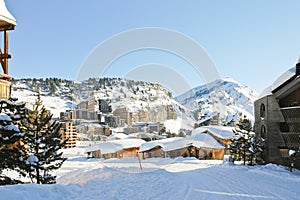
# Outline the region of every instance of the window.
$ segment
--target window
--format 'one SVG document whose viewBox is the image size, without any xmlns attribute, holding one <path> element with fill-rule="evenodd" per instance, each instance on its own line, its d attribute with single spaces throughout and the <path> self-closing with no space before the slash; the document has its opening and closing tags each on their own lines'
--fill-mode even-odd
<svg viewBox="0 0 300 200">
<path fill-rule="evenodd" d="M 260 117 L 264 118 L 265 116 L 265 105 L 263 104 L 261 104 L 260 109 Z"/>
<path fill-rule="evenodd" d="M 261 136 L 264 140 L 266 137 L 266 129 L 264 125 L 262 125 L 261 128 Z"/>
</svg>

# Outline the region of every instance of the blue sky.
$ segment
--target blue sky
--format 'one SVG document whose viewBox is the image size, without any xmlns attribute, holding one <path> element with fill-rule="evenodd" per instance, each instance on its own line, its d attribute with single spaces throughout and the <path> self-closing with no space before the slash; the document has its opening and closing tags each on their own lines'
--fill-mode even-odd
<svg viewBox="0 0 300 200">
<path fill-rule="evenodd" d="M 299 15 L 300 1 L 295 0 L 281 1 L 241 1 L 235 0 L 223 1 L 219 0 L 201 1 L 178 1 L 174 0 L 158 1 L 119 1 L 111 0 L 107 1 L 93 0 L 53 0 L 49 1 L 31 0 L 6 0 L 6 5 L 17 20 L 17 27 L 10 35 L 10 50 L 11 56 L 9 74 L 16 78 L 27 77 L 58 77 L 75 80 L 82 64 L 93 49 L 108 38 L 121 32 L 136 28 L 151 27 L 160 27 L 177 31 L 193 39 L 204 49 L 214 63 L 222 77 L 230 77 L 254 89 L 259 93 L 281 74 L 296 63 L 300 52 L 300 36 Z M 187 63 L 174 55 L 154 50 L 146 50 L 125 55 L 112 64 L 106 75 L 111 76 L 121 76 L 121 67 L 126 66 L 126 70 L 149 63 L 158 63 L 172 68 L 187 78 L 191 86 L 196 86 L 202 84 L 204 80 L 194 75 Z"/>
</svg>

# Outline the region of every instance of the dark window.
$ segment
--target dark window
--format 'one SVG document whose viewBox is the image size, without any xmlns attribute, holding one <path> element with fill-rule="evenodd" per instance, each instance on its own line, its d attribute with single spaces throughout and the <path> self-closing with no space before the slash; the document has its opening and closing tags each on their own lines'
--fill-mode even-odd
<svg viewBox="0 0 300 200">
<path fill-rule="evenodd" d="M 261 136 L 264 140 L 266 137 L 266 129 L 264 125 L 262 125 L 261 128 Z"/>
<path fill-rule="evenodd" d="M 260 109 L 260 117 L 265 117 L 265 105 L 263 104 L 261 104 Z"/>
</svg>

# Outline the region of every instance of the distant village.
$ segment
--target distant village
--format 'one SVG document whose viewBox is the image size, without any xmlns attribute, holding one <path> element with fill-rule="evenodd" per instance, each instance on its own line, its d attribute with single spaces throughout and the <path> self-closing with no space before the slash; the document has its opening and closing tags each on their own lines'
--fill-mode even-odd
<svg viewBox="0 0 300 200">
<path fill-rule="evenodd" d="M 161 157 L 169 157 L 173 158 L 178 156 L 193 157 L 205 159 L 223 159 L 225 148 L 230 143 L 230 139 L 234 134 L 234 123 L 229 126 L 219 126 L 218 113 L 208 116 L 203 116 L 195 126 L 199 127 L 192 132 L 188 130 L 182 130 L 177 134 L 168 132 L 162 122 L 149 122 L 145 121 L 146 118 L 142 115 L 135 121 L 132 113 L 125 108 L 118 108 L 113 111 L 108 100 L 91 98 L 89 100 L 81 102 L 74 110 L 68 110 L 60 114 L 60 121 L 62 125 L 60 132 L 64 140 L 67 140 L 66 148 L 79 147 L 87 147 L 87 153 L 88 157 L 117 158 L 135 157 L 141 153 L 142 158 Z"/>
</svg>

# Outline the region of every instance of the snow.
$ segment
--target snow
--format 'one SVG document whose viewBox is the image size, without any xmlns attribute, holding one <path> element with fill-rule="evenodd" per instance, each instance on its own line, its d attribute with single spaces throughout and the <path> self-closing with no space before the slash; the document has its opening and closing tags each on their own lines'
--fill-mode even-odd
<svg viewBox="0 0 300 200">
<path fill-rule="evenodd" d="M 152 141 L 141 144 L 140 148 L 140 152 L 142 152 L 150 150 L 155 147 L 158 146 L 163 147 L 161 148 L 165 148 L 169 144 L 177 140 L 183 139 L 179 137 L 171 137 L 173 138 L 169 138 L 158 140 Z"/>
<path fill-rule="evenodd" d="M 199 148 L 210 148 L 217 149 L 226 148 L 211 136 L 209 134 L 203 133 L 198 133 L 191 136 L 184 138 L 183 138 L 170 142 L 166 145 L 163 148 L 164 151 L 171 151 L 185 148 L 191 146 L 193 146 Z"/>
<path fill-rule="evenodd" d="M 37 165 L 37 164 L 39 160 L 35 155 L 31 155 L 27 158 L 26 163 L 28 165 Z"/>
<path fill-rule="evenodd" d="M 257 99 L 258 95 L 254 91 L 248 87 L 242 85 L 236 81 L 230 78 L 223 78 L 195 88 L 177 97 L 176 96 L 176 100 L 183 105 L 192 110 L 200 110 L 201 114 L 205 114 L 209 115 L 216 112 L 220 113 L 220 119 L 225 121 L 227 117 L 227 113 L 231 113 L 231 115 L 245 116 L 252 121 L 254 121 L 254 111 L 253 102 Z"/>
<path fill-rule="evenodd" d="M 234 135 L 235 137 L 234 129 L 235 129 L 234 127 L 220 126 L 204 126 L 197 128 L 192 131 L 192 135 L 200 133 L 208 132 L 218 138 L 223 139 L 231 139 Z"/>
<path fill-rule="evenodd" d="M 11 118 L 7 115 L 4 113 L 0 113 L 0 121 L 12 122 Z"/>
<path fill-rule="evenodd" d="M 136 147 L 140 147 L 141 145 L 141 144 L 145 143 L 145 141 L 141 139 L 137 139 L 132 138 L 132 139 L 113 140 L 111 140 L 106 142 L 102 142 L 93 146 L 89 147 L 88 147 L 86 151 L 89 152 L 97 150 L 100 150 L 102 154 L 115 153 L 123 149 L 131 148 Z"/>
<path fill-rule="evenodd" d="M 276 79 L 271 85 L 264 89 L 262 93 L 259 96 L 259 98 L 261 98 L 272 94 L 272 91 L 277 88 L 291 78 L 295 75 L 296 71 L 296 67 L 292 67 Z"/>
<path fill-rule="evenodd" d="M 223 164 L 222 161 L 206 160 L 198 160 L 194 158 L 184 158 L 180 157 L 175 159 L 163 158 L 153 158 L 141 161 L 143 168 L 140 170 L 137 158 L 127 159 L 110 159 L 106 160 L 92 159 L 88 159 L 76 154 L 82 150 L 74 149 L 68 149 L 68 154 L 69 158 L 58 172 L 57 184 L 45 185 L 30 184 L 6 186 L 0 186 L 1 199 L 21 199 L 25 200 L 38 199 L 70 199 L 74 200 L 81 199 L 220 199 L 224 200 L 231 199 L 299 199 L 300 175 L 300 171 L 290 172 L 283 167 L 271 164 L 263 166 L 246 166 L 227 164 Z"/>
<path fill-rule="evenodd" d="M 60 112 L 63 112 L 70 108 L 70 104 L 73 105 L 70 101 L 66 100 L 56 96 L 54 97 L 47 95 L 49 96 L 45 96 L 41 95 L 41 99 L 46 109 L 51 111 L 51 114 L 53 114 L 53 117 L 58 118 L 60 117 Z M 19 101 L 23 101 L 26 102 L 26 107 L 29 107 L 27 108 L 32 109 L 33 106 L 37 99 L 37 93 L 29 90 L 20 90 L 16 91 L 12 91 L 12 97 L 14 97 L 18 98 Z"/>
<path fill-rule="evenodd" d="M 16 20 L 12 15 L 7 9 L 6 4 L 5 6 L 5 2 L 4 0 L 0 0 L 0 21 L 4 21 L 14 25 L 16 25 Z"/>
<path fill-rule="evenodd" d="M 107 138 L 108 140 L 121 139 L 125 139 L 131 137 L 123 133 L 114 133 Z"/>
</svg>

